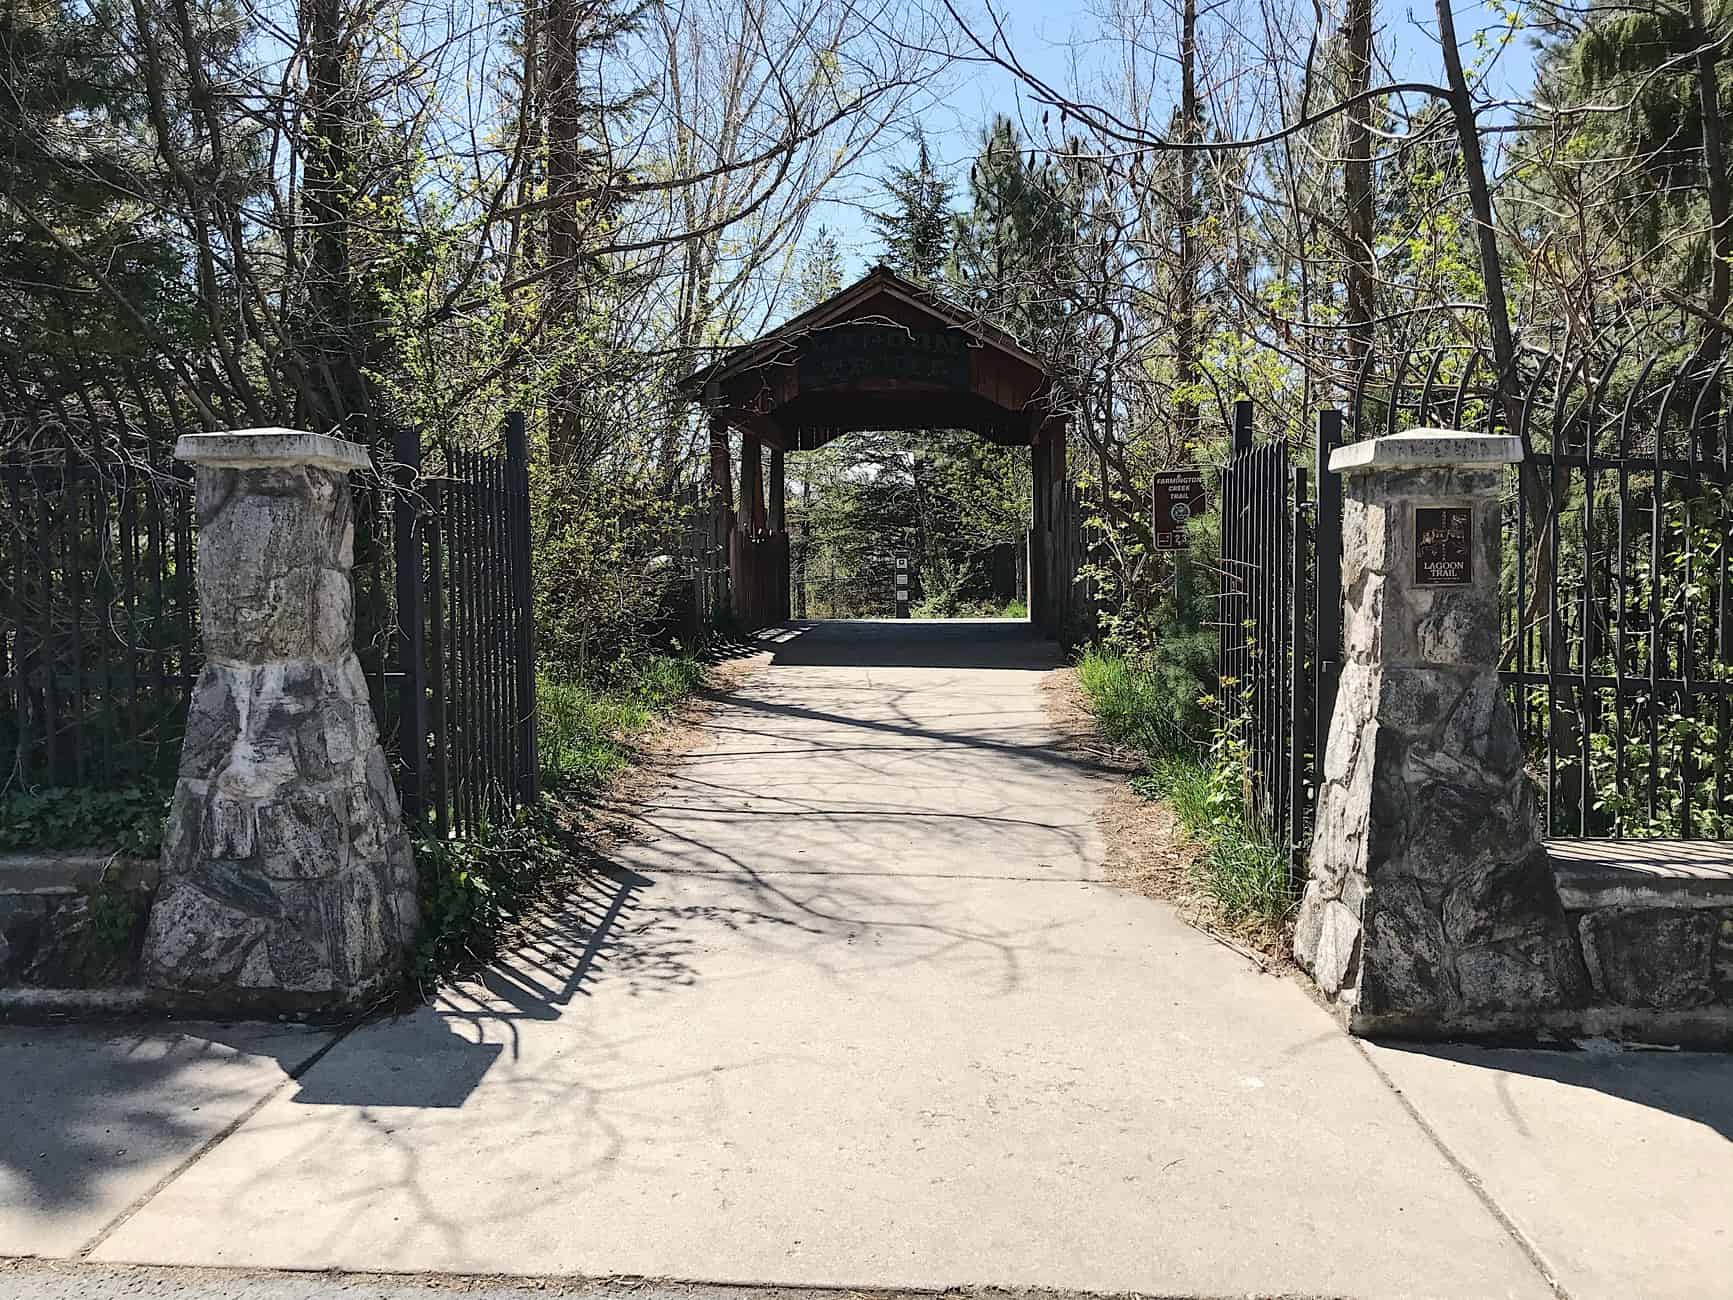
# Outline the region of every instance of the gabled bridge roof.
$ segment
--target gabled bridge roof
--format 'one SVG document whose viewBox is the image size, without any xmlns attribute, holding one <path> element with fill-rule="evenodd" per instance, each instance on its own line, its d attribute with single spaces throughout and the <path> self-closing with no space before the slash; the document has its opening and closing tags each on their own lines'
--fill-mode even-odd
<svg viewBox="0 0 1733 1300">
<path fill-rule="evenodd" d="M 784 451 L 810 449 L 855 430 L 968 429 L 1001 445 L 1032 445 L 1053 422 L 1052 378 L 1038 357 L 1008 334 L 965 309 L 881 265 L 855 283 L 756 340 L 738 346 L 681 381 L 679 389 L 725 421 Z"/>
</svg>

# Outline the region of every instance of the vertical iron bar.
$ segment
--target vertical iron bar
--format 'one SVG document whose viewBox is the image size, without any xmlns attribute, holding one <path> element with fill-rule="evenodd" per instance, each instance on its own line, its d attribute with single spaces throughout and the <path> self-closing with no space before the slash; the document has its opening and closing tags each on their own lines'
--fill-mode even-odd
<svg viewBox="0 0 1733 1300">
<path fill-rule="evenodd" d="M 504 553 L 500 514 L 502 503 L 500 488 L 503 454 L 489 454 L 484 462 L 488 501 L 486 517 L 486 561 L 488 596 L 488 753 L 490 772 L 491 797 L 501 815 L 511 808 L 511 802 L 505 774 L 504 745 L 506 739 L 504 686 L 505 682 L 501 601 Z"/>
<path fill-rule="evenodd" d="M 1613 710 L 1614 787 L 1618 812 L 1610 829 L 1614 836 L 1621 834 L 1625 814 L 1627 690 L 1623 679 L 1628 662 L 1627 631 L 1629 616 L 1627 556 L 1631 546 L 1630 517 L 1630 475 L 1628 457 L 1629 422 L 1636 391 L 1635 386 L 1620 416 L 1617 444 L 1617 547 L 1615 559 Z"/>
<path fill-rule="evenodd" d="M 538 797 L 540 776 L 536 729 L 537 721 L 533 599 L 530 568 L 530 542 L 528 448 L 524 413 L 516 410 L 507 416 L 507 457 L 513 469 L 512 487 L 517 509 L 517 527 L 513 542 L 513 561 L 516 638 L 513 646 L 518 685 L 516 728 L 521 799 L 530 804 Z"/>
<path fill-rule="evenodd" d="M 1340 477 L 1328 466 L 1332 452 L 1342 444 L 1344 416 L 1340 409 L 1320 411 L 1315 468 L 1317 499 L 1314 541 L 1316 596 L 1315 702 L 1313 722 L 1314 772 L 1321 772 L 1332 718 L 1341 664 L 1342 611 L 1341 566 L 1342 485 Z"/>
<path fill-rule="evenodd" d="M 425 597 L 422 558 L 422 521 L 417 502 L 421 464 L 420 429 L 404 424 L 394 430 L 394 451 L 392 520 L 397 600 L 397 657 L 401 683 L 398 740 L 403 805 L 406 818 L 420 823 L 426 812 L 427 755 Z"/>
<path fill-rule="evenodd" d="M 1294 494 L 1290 580 L 1289 624 L 1291 631 L 1289 698 L 1291 721 L 1289 729 L 1289 842 L 1288 865 L 1290 890 L 1296 888 L 1300 878 L 1308 804 L 1306 793 L 1312 769 L 1304 740 L 1312 734 L 1312 716 L 1317 703 L 1309 696 L 1308 656 L 1306 652 L 1306 612 L 1310 604 L 1307 586 L 1307 551 L 1316 552 L 1307 527 L 1307 471 L 1301 464 L 1293 468 Z"/>
<path fill-rule="evenodd" d="M 129 736 L 137 737 L 141 729 L 139 666 L 137 547 L 138 543 L 136 494 L 137 490 L 132 466 L 122 465 L 119 477 L 119 545 L 121 597 L 125 626 L 124 669 L 127 686 L 126 730 Z M 152 775 L 157 766 L 152 763 Z"/>
<path fill-rule="evenodd" d="M 1558 762 L 1558 720 L 1560 687 L 1569 688 L 1568 651 L 1564 625 L 1560 617 L 1559 591 L 1563 576 L 1561 570 L 1564 551 L 1561 534 L 1563 515 L 1559 453 L 1550 438 L 1547 454 L 1549 490 L 1548 518 L 1543 525 L 1551 558 L 1551 580 L 1548 584 L 1546 634 L 1544 651 L 1546 704 L 1546 792 L 1544 834 L 1551 835 L 1557 830 Z"/>
<path fill-rule="evenodd" d="M 1585 838 L 1589 833 L 1593 788 L 1590 773 L 1590 742 L 1593 725 L 1593 689 L 1591 680 L 1594 664 L 1594 544 L 1593 505 L 1598 484 L 1594 460 L 1592 414 L 1585 425 L 1582 524 L 1582 584 L 1580 645 L 1581 703 L 1579 726 L 1579 788 L 1578 835 Z"/>
<path fill-rule="evenodd" d="M 15 635 L 11 647 L 10 675 L 13 698 L 13 716 L 19 720 L 20 733 L 17 742 L 21 778 L 28 784 L 31 780 L 33 760 L 39 738 L 26 728 L 26 719 L 34 712 L 26 706 L 31 688 L 25 669 L 22 638 Z M 29 619 L 28 598 L 28 546 L 18 537 L 13 554 L 11 598 L 11 613 L 14 627 L 22 629 Z M 8 452 L 7 477 L 12 519 L 25 521 L 24 486 L 26 471 L 19 446 L 14 445 Z"/>
<path fill-rule="evenodd" d="M 117 779 L 115 740 L 121 725 L 117 712 L 114 657 L 110 649 L 115 614 L 113 572 L 108 532 L 110 524 L 109 497 L 111 481 L 105 476 L 98 480 L 92 499 L 92 532 L 95 539 L 92 573 L 95 585 L 94 630 L 93 648 L 98 655 L 102 716 L 97 719 L 96 729 L 100 738 L 101 763 L 99 779 L 108 785 Z"/>
<path fill-rule="evenodd" d="M 442 478 L 436 477 L 427 485 L 431 496 L 431 516 L 428 527 L 429 635 L 430 690 L 433 728 L 432 766 L 434 829 L 436 837 L 443 841 L 451 831 L 452 819 L 450 779 L 450 695 L 454 682 L 448 671 L 445 615 L 447 584 L 446 549 L 444 544 L 448 523 L 445 486 Z"/>
<path fill-rule="evenodd" d="M 1649 831 L 1652 835 L 1657 818 L 1658 780 L 1660 643 L 1662 630 L 1663 593 L 1660 588 L 1664 549 L 1663 470 L 1661 428 L 1659 420 L 1656 425 L 1651 507 L 1650 567 L 1648 590 L 1648 667 L 1649 689 L 1647 704 L 1648 740 L 1647 804 Z M 1662 421 L 1671 395 L 1670 385 L 1662 399 Z"/>
<path fill-rule="evenodd" d="M 70 612 L 69 627 L 71 678 L 66 714 L 73 783 L 82 787 L 92 775 L 89 769 L 83 713 L 86 705 L 84 650 L 85 603 L 84 599 L 83 514 L 83 484 L 73 446 L 69 440 L 65 451 L 62 522 L 63 554 L 62 565 Z"/>
<path fill-rule="evenodd" d="M 461 508 L 458 517 L 459 537 L 456 556 L 461 574 L 458 625 L 462 648 L 460 686 L 463 714 L 460 728 L 465 814 L 464 832 L 472 834 L 478 830 L 485 813 L 479 801 L 480 788 L 478 735 L 479 727 L 479 663 L 477 626 L 477 588 L 474 559 L 477 495 L 472 454 L 466 449 L 456 450 Z"/>
<path fill-rule="evenodd" d="M 65 776 L 60 750 L 58 692 L 53 633 L 52 515 L 45 483 L 37 498 L 40 545 L 40 622 L 39 667 L 42 683 L 44 750 L 48 778 L 51 784 L 65 784 Z"/>
</svg>

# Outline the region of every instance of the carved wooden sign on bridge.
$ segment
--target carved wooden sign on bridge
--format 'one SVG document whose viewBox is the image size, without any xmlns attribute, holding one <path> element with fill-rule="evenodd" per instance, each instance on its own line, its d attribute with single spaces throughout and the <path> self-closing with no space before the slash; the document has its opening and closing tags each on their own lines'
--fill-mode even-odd
<svg viewBox="0 0 1733 1300">
<path fill-rule="evenodd" d="M 901 325 L 849 324 L 815 331 L 801 346 L 798 368 L 800 391 L 807 392 L 849 386 L 867 381 L 904 383 L 916 386 L 968 390 L 970 379 L 968 338 L 958 330 L 912 330 Z"/>
</svg>

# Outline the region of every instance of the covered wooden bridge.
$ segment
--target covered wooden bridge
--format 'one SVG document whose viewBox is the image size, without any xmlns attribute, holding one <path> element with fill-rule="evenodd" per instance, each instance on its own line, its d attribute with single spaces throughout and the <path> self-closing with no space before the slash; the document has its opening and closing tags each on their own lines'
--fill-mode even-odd
<svg viewBox="0 0 1733 1300">
<path fill-rule="evenodd" d="M 1066 473 L 1065 422 L 1055 409 L 1052 378 L 1037 356 L 969 312 L 882 266 L 820 304 L 684 379 L 680 389 L 709 411 L 712 483 L 718 505 L 713 525 L 728 556 L 734 618 L 747 627 L 765 626 L 789 616 L 789 545 L 785 517 L 785 452 L 811 450 L 853 431 L 969 430 L 998 445 L 1030 447 L 1034 487 L 1028 562 L 1031 621 L 1049 636 L 1071 633 L 1086 621 L 1089 609 L 1074 580 L 1081 560 L 1080 515 Z M 739 430 L 741 478 L 737 502 L 731 480 L 730 430 Z"/>
</svg>

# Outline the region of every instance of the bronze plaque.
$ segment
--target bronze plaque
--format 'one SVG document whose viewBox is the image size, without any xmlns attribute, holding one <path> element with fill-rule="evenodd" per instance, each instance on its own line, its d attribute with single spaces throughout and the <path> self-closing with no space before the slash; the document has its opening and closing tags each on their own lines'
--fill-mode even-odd
<svg viewBox="0 0 1733 1300">
<path fill-rule="evenodd" d="M 1415 510 L 1415 565 L 1414 580 L 1417 585 L 1469 585 L 1473 580 L 1472 509 L 1468 507 L 1422 507 Z"/>
<path fill-rule="evenodd" d="M 1207 496 L 1202 471 L 1195 468 L 1157 472 L 1154 479 L 1153 500 L 1153 529 L 1155 550 L 1182 550 L 1188 548 L 1186 526 L 1189 520 L 1202 514 L 1207 509 Z"/>
<path fill-rule="evenodd" d="M 799 387 L 802 392 L 852 386 L 867 381 L 894 381 L 925 387 L 968 390 L 970 381 L 968 338 L 958 330 L 920 331 L 893 325 L 851 324 L 817 330 L 801 343 L 798 364 Z"/>
</svg>

